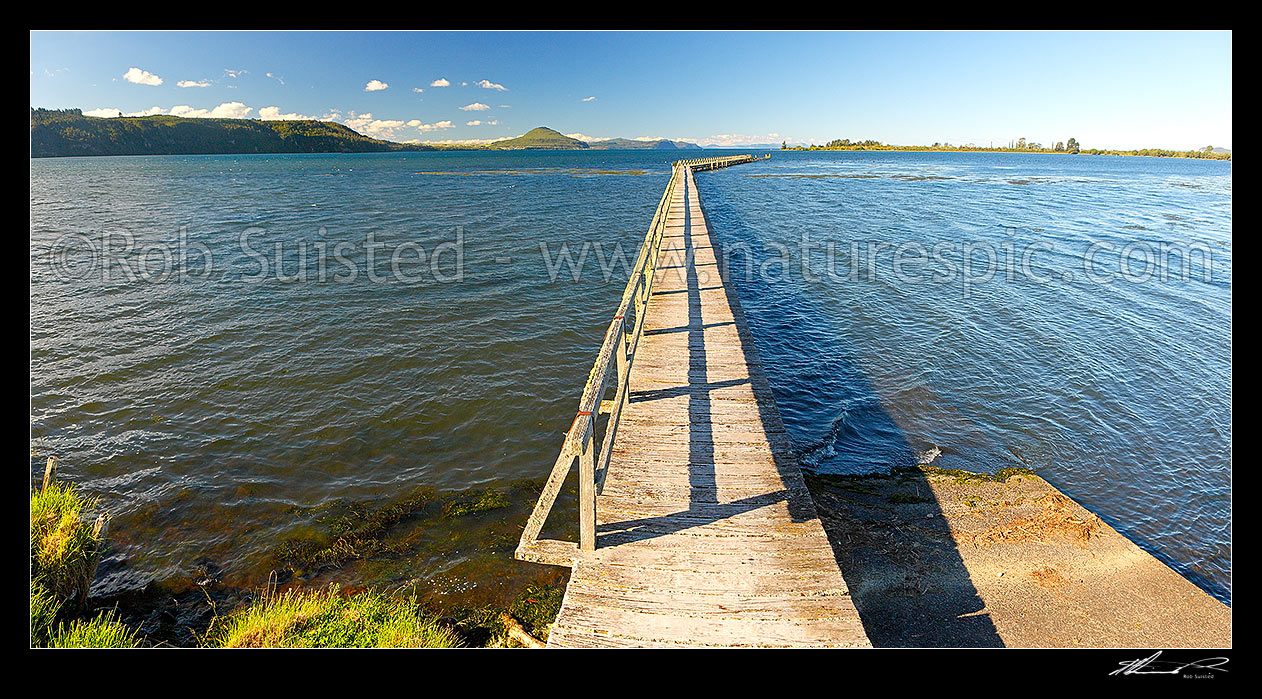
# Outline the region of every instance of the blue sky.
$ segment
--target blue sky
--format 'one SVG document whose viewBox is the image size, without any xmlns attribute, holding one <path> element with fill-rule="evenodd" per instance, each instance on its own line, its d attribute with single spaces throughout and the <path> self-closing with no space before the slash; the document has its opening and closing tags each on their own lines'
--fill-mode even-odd
<svg viewBox="0 0 1262 699">
<path fill-rule="evenodd" d="M 788 141 L 821 143 L 834 138 L 873 139 L 895 144 L 1004 143 L 1021 137 L 1046 144 L 1075 137 L 1086 147 L 1231 147 L 1231 34 L 1227 32 L 981 32 L 659 33 L 130 32 L 32 32 L 31 37 L 31 107 L 78 108 L 97 114 L 158 112 L 192 116 L 335 119 L 369 135 L 401 141 L 491 140 L 518 135 L 540 124 L 583 137 L 661 137 L 722 145 Z"/>
</svg>

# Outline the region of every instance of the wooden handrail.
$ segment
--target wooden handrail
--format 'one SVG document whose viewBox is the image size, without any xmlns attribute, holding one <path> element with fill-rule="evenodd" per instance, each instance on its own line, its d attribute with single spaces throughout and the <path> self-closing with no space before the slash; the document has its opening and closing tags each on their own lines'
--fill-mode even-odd
<svg viewBox="0 0 1262 699">
<path fill-rule="evenodd" d="M 607 474 L 613 446 L 622 411 L 629 399 L 628 380 L 641 334 L 651 294 L 670 206 L 676 188 L 685 183 L 688 169 L 711 169 L 757 160 L 751 155 L 680 160 L 673 164 L 672 175 L 641 246 L 615 315 L 608 326 L 602 344 L 584 387 L 576 414 L 535 506 L 526 522 L 515 555 L 516 559 L 558 565 L 571 565 L 581 552 L 595 550 L 595 502 Z M 537 539 L 575 459 L 579 462 L 579 543 Z M 597 420 L 602 415 L 608 415 L 603 436 L 597 445 Z M 615 390 L 612 399 L 603 399 L 612 382 Z"/>
</svg>

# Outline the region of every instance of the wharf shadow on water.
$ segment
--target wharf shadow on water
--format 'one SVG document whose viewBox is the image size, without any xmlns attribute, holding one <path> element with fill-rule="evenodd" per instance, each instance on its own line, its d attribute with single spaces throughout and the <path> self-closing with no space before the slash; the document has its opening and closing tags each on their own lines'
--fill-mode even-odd
<svg viewBox="0 0 1262 699">
<path fill-rule="evenodd" d="M 774 464 L 785 485 L 784 489 L 720 504 L 716 474 L 712 392 L 752 382 L 755 391 L 769 390 L 735 289 L 728 284 L 727 307 L 740 331 L 740 348 L 752 376 L 710 382 L 705 329 L 732 323 L 704 322 L 701 291 L 714 286 L 703 287 L 695 265 L 690 215 L 686 215 L 682 238 L 688 255 L 685 289 L 654 292 L 658 294 L 688 293 L 688 325 L 646 332 L 650 334 L 688 333 L 687 384 L 632 392 L 630 401 L 636 403 L 687 396 L 691 421 L 688 444 L 690 493 L 688 509 L 667 515 L 602 524 L 598 529 L 598 546 L 646 540 L 708 524 L 784 501 L 794 522 L 809 521 L 819 515 L 869 639 L 875 646 L 944 646 L 999 647 L 1004 645 L 974 586 L 923 472 L 911 469 L 897 471 L 896 495 L 881 495 L 879 502 L 852 496 L 876 492 L 862 486 L 865 476 L 833 478 L 806 473 L 782 450 L 773 450 Z M 773 402 L 758 401 L 760 423 L 772 439 L 785 438 L 783 424 Z M 875 417 L 885 439 L 895 436 L 906 454 L 913 452 L 893 420 L 877 407 Z M 804 477 L 814 500 L 793 493 L 789 485 Z M 872 386 L 862 383 L 848 388 L 875 398 Z"/>
<path fill-rule="evenodd" d="M 1001 647 L 1005 646 L 966 567 L 946 519 L 923 470 L 893 463 L 888 473 L 840 476 L 816 474 L 797 464 L 782 464 L 776 461 L 781 474 L 802 472 L 813 501 L 794 511 L 795 519 L 819 516 L 869 640 L 877 647 Z M 843 359 L 842 375 L 851 377 L 846 388 L 847 397 L 867 406 L 862 425 L 878 432 L 887 453 L 915 454 L 901 429 L 881 407 L 875 390 L 852 359 Z M 730 308 L 739 325 L 748 328 L 729 270 L 731 259 L 718 259 L 727 286 Z M 760 403 L 764 426 L 781 426 L 779 412 Z M 755 354 L 752 336 L 741 335 L 747 359 Z M 694 448 L 701 454 L 708 449 L 700 434 Z M 723 220 L 740 218 L 733 210 L 722 210 Z M 740 290 L 746 293 L 759 293 L 753 281 Z M 826 314 L 810 314 L 816 319 L 827 318 Z M 694 361 L 704 362 L 704 351 Z M 739 234 L 739 222 L 730 234 Z M 704 380 L 704 369 L 697 374 Z"/>
</svg>

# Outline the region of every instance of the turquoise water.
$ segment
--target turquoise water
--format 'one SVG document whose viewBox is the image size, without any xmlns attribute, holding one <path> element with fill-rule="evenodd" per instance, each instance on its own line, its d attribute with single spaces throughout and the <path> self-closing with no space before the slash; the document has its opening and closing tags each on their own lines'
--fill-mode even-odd
<svg viewBox="0 0 1262 699">
<path fill-rule="evenodd" d="M 311 527 L 311 513 L 331 501 L 386 502 L 421 484 L 450 492 L 540 479 L 549 470 L 627 273 L 618 253 L 631 261 L 669 175 L 668 152 L 565 152 L 163 157 L 32 160 L 31 335 L 32 472 L 54 453 L 65 475 L 101 497 L 114 518 L 115 551 L 102 567 L 99 594 L 192 580 L 211 568 L 232 585 L 260 585 L 274 568 L 276 543 Z M 908 153 L 774 153 L 772 160 L 697 176 L 703 200 L 729 261 L 782 412 L 803 462 L 822 471 L 863 471 L 914 462 L 978 469 L 1029 466 L 1220 598 L 1230 597 L 1231 163 L 1124 158 Z M 459 526 L 418 523 L 396 535 L 411 548 L 387 561 L 358 562 L 323 576 L 356 585 L 432 581 L 453 594 L 521 581 L 530 567 L 511 561 L 512 539 L 532 502 L 528 494 Z M 944 241 L 1023 251 L 1036 241 L 1054 244 L 1031 257 L 1047 283 L 998 273 L 989 281 L 916 282 L 894 274 L 890 249 L 877 251 L 872 271 L 844 279 L 854 241 L 933 245 Z M 1097 283 L 1076 275 L 1089 244 L 1190 241 L 1212 251 L 1209 277 L 1195 263 L 1186 279 Z M 839 248 L 807 252 L 823 272 L 832 258 L 843 278 L 794 273 L 803 235 Z M 578 280 L 556 265 L 563 243 L 583 268 Z M 564 510 L 553 518 L 564 529 L 573 519 Z M 791 245 L 783 256 L 768 243 Z"/>
</svg>

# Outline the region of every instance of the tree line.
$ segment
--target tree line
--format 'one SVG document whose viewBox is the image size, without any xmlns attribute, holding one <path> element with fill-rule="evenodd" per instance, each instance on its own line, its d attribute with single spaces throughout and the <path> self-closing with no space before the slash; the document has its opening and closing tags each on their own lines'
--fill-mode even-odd
<svg viewBox="0 0 1262 699">
<path fill-rule="evenodd" d="M 1231 160 L 1231 152 L 1216 152 L 1212 145 L 1196 150 L 1181 151 L 1155 148 L 1128 150 L 1102 149 L 1083 149 L 1077 138 L 1071 137 L 1064 141 L 1058 141 L 1049 146 L 1022 137 L 1009 142 L 1007 146 L 979 146 L 975 144 L 952 144 L 948 142 L 936 142 L 931 145 L 902 146 L 885 144 L 876 140 L 835 139 L 821 145 L 790 146 L 782 141 L 781 150 L 799 150 L 820 151 L 841 150 L 864 151 L 940 151 L 1053 153 L 1099 155 L 1118 155 L 1156 157 L 1174 157 L 1204 159 Z"/>
</svg>

